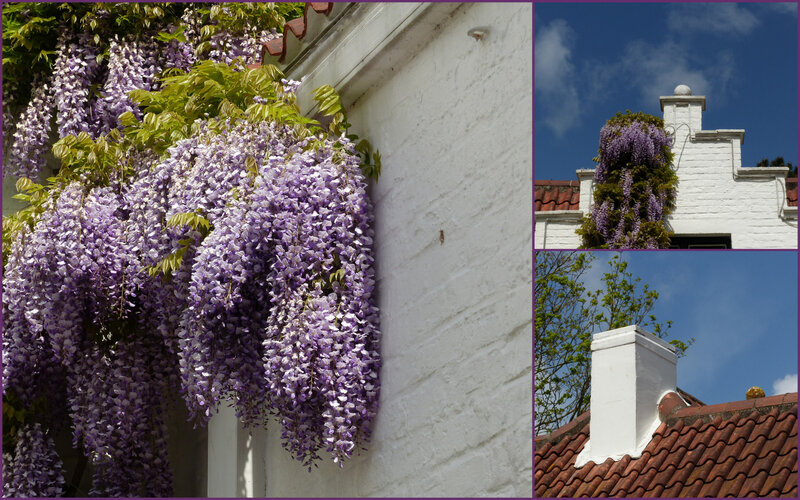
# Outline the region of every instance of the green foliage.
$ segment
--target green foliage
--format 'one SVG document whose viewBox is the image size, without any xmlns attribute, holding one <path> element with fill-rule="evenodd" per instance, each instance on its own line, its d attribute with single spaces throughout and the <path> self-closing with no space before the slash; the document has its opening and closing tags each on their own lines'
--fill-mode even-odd
<svg viewBox="0 0 800 500">
<path fill-rule="evenodd" d="M 591 333 L 588 314 L 584 313 L 585 291 L 581 278 L 594 258 L 592 254 L 575 252 L 535 252 L 535 286 L 534 290 L 535 312 L 535 422 L 537 434 L 549 432 L 571 420 L 587 408 L 589 403 L 588 387 Z"/>
<path fill-rule="evenodd" d="M 162 274 L 165 279 L 169 279 L 174 271 L 178 270 L 182 263 L 184 255 L 192 245 L 197 244 L 212 231 L 213 227 L 211 223 L 204 217 L 199 209 L 194 212 L 179 213 L 172 216 L 166 222 L 167 227 L 190 227 L 195 234 L 191 233 L 186 237 L 178 242 L 180 246 L 177 250 L 165 257 L 154 265 L 147 268 L 148 274 L 152 277 Z"/>
<path fill-rule="evenodd" d="M 366 139 L 360 140 L 356 134 L 346 134 L 351 125 L 346 119 L 340 97 L 333 87 L 329 85 L 324 85 L 315 90 L 313 96 L 318 105 L 318 113 L 326 117 L 332 117 L 328 130 L 335 135 L 340 135 L 344 133 L 349 140 L 356 144 L 355 149 L 361 158 L 361 169 L 366 177 L 377 181 L 381 172 L 381 156 L 379 151 L 372 152 L 372 146 Z"/>
<path fill-rule="evenodd" d="M 757 163 L 756 167 L 781 166 L 785 166 L 789 168 L 789 172 L 787 173 L 787 177 L 797 177 L 797 166 L 793 166 L 792 162 L 786 163 L 783 157 L 779 156 L 771 161 L 768 158 L 764 158 Z"/>
<path fill-rule="evenodd" d="M 639 325 L 662 338 L 667 338 L 672 322 L 659 323 L 651 312 L 658 298 L 658 292 L 641 283 L 641 278 L 632 276 L 627 263 L 617 254 L 610 259 L 608 272 L 602 278 L 603 285 L 596 291 L 587 291 L 582 279 L 595 257 L 588 252 L 539 252 L 535 253 L 535 390 L 536 434 L 551 432 L 589 409 L 591 334 L 633 324 Z M 670 341 L 678 355 L 683 356 L 694 339 L 684 342 L 674 338 Z"/>
<path fill-rule="evenodd" d="M 625 113 L 618 112 L 611 118 L 607 122 L 608 125 L 623 127 L 635 123 L 639 123 L 656 126 L 656 127 L 664 129 L 664 124 L 663 119 L 643 112 L 632 112 L 627 109 Z M 599 161 L 596 157 L 593 161 Z"/>
<path fill-rule="evenodd" d="M 129 164 L 125 150 L 123 138 L 119 131 L 113 129 L 108 135 L 99 137 L 95 141 L 85 132 L 81 132 L 77 136 L 69 135 L 56 142 L 52 149 L 54 156 L 61 161 L 61 167 L 57 178 L 64 183 L 79 180 L 87 186 L 106 186 L 114 179 L 123 179 L 133 174 L 133 167 Z"/>
<path fill-rule="evenodd" d="M 41 77 L 50 73 L 56 56 L 56 46 L 59 37 L 66 34 L 88 33 L 101 51 L 100 59 L 104 59 L 108 41 L 115 35 L 124 36 L 130 34 L 142 35 L 167 24 L 178 24 L 182 13 L 188 4 L 174 3 L 64 3 L 25 2 L 3 4 L 3 85 L 18 89 L 12 94 L 13 102 L 3 104 L 15 106 L 27 103 L 30 97 L 30 86 L 35 76 Z"/>
<path fill-rule="evenodd" d="M 105 186 L 115 183 L 120 186 L 133 175 L 130 152 L 132 148 L 162 154 L 177 141 L 190 137 L 198 131 L 197 120 L 207 120 L 211 129 L 223 127 L 227 119 L 246 119 L 256 121 L 276 121 L 291 126 L 300 137 L 315 137 L 308 147 L 318 147 L 323 142 L 318 136 L 327 132 L 318 121 L 303 116 L 280 82 L 284 75 L 276 66 L 264 65 L 255 69 L 244 68 L 238 63 L 227 65 L 206 60 L 196 65 L 190 72 L 164 78 L 162 88 L 157 91 L 133 90 L 130 95 L 140 106 L 144 114 L 141 121 L 128 111 L 119 117 L 124 132 L 115 130 L 94 140 L 86 133 L 66 136 L 54 144 L 53 153 L 63 164 L 57 176 L 45 187 L 27 180 L 20 184 L 16 198 L 30 202 L 30 206 L 4 220 L 3 243 L 3 258 L 5 264 L 13 236 L 24 227 L 31 227 L 44 209 L 43 203 L 65 185 L 77 180 L 88 187 Z M 365 159 L 361 167 L 367 176 L 376 179 L 380 172 L 380 153 L 371 151 L 369 141 L 363 140 L 356 145 L 356 151 Z M 163 271 L 175 270 L 179 264 L 184 251 L 172 256 L 159 267 Z M 338 94 L 329 86 L 323 86 L 325 98 L 340 102 Z M 348 126 L 340 104 L 328 110 L 342 116 L 338 126 Z M 248 158 L 248 171 L 253 175 L 258 171 L 254 158 Z"/>
<path fill-rule="evenodd" d="M 171 216 L 167 221 L 166 225 L 169 227 L 174 227 L 189 226 L 194 230 L 199 232 L 205 236 L 211 231 L 212 227 L 210 222 L 206 218 L 202 216 L 198 210 L 194 212 L 180 213 Z"/>
<path fill-rule="evenodd" d="M 315 94 L 323 97 L 326 104 L 324 111 L 334 118 L 327 130 L 316 120 L 303 116 L 292 95 L 285 92 L 281 83 L 284 74 L 274 65 L 263 65 L 255 69 L 246 69 L 240 61 L 227 65 L 206 60 L 198 63 L 187 73 L 180 72 L 164 78 L 159 91 L 133 90 L 129 96 L 141 106 L 142 120 L 129 111 L 119 116 L 123 131 L 115 130 L 94 140 L 86 133 L 61 138 L 53 145 L 53 153 L 62 165 L 59 173 L 44 186 L 22 179 L 15 197 L 29 203 L 27 207 L 3 219 L 3 265 L 7 262 L 11 244 L 17 234 L 25 228 L 31 229 L 47 207 L 48 200 L 54 201 L 63 187 L 76 179 L 88 188 L 113 184 L 121 188 L 134 173 L 130 154 L 133 149 L 161 154 L 178 141 L 198 132 L 197 120 L 206 120 L 212 130 L 225 126 L 225 120 L 275 121 L 292 127 L 298 136 L 315 138 L 308 147 L 320 147 L 320 134 L 330 133 L 339 135 L 351 125 L 346 121 L 339 96 L 331 86 L 322 86 Z M 86 30 L 106 36 L 135 32 L 143 26 L 157 28 L 158 20 L 177 23 L 187 4 L 62 4 L 21 3 L 5 5 L 3 9 L 4 85 L 34 73 L 49 71 L 52 57 L 37 66 L 28 56 L 39 47 L 54 47 L 63 23 L 67 30 Z M 254 20 L 281 24 L 286 20 L 302 15 L 303 4 L 219 4 L 201 10 L 207 21 L 226 29 L 243 29 Z M 362 140 L 355 146 L 362 159 L 361 168 L 368 177 L 377 180 L 381 170 L 380 152 L 373 152 L 368 141 Z M 167 274 L 179 266 L 185 247 L 161 263 L 160 269 Z M 152 36 L 166 42 L 173 39 L 182 39 L 185 27 L 180 27 L 171 33 L 153 31 Z M 248 158 L 248 171 L 253 175 L 258 171 L 254 159 Z"/>
<path fill-rule="evenodd" d="M 29 203 L 25 208 L 3 218 L 3 267 L 7 262 L 12 243 L 17 235 L 22 231 L 33 228 L 40 215 L 53 205 L 63 187 L 74 181 L 79 181 L 88 188 L 109 185 L 114 181 L 121 187 L 125 179 L 132 175 L 133 169 L 127 152 L 131 144 L 118 130 L 112 130 L 109 134 L 94 140 L 86 133 L 82 132 L 76 136 L 70 134 L 56 142 L 53 147 L 54 156 L 61 161 L 61 167 L 57 175 L 46 180 L 47 184 L 38 184 L 27 178 L 20 178 L 16 184 L 17 193 L 12 197 Z"/>
<path fill-rule="evenodd" d="M 198 56 L 202 57 L 210 48 L 209 38 L 219 31 L 225 31 L 237 35 L 250 31 L 255 27 L 259 29 L 271 29 L 282 30 L 285 22 L 303 16 L 305 3 L 285 3 L 249 2 L 247 3 L 236 3 L 204 4 L 212 6 L 198 9 L 203 24 L 200 32 L 202 39 L 196 50 Z"/>
<path fill-rule="evenodd" d="M 56 199 L 60 182 L 56 177 L 47 178 L 47 185 L 38 184 L 26 178 L 20 178 L 16 184 L 17 194 L 12 197 L 29 203 L 26 207 L 3 218 L 2 225 L 2 260 L 4 269 L 10 255 L 12 243 L 18 234 L 33 229 L 35 223 L 39 217 L 49 206 L 48 201 Z"/>
<path fill-rule="evenodd" d="M 165 280 L 169 280 L 171 277 L 173 272 L 178 270 L 181 266 L 185 254 L 194 242 L 194 240 L 190 238 L 179 240 L 181 246 L 176 250 L 165 257 L 155 264 L 146 268 L 149 276 L 154 277 L 161 274 Z"/>
<path fill-rule="evenodd" d="M 23 425 L 34 420 L 36 415 L 48 415 L 48 401 L 43 397 L 38 397 L 29 407 L 24 404 L 13 390 L 7 390 L 2 397 L 2 449 L 4 454 L 9 453 L 13 454 L 16 446 L 18 432 Z"/>
<path fill-rule="evenodd" d="M 140 105 L 144 113 L 141 122 L 130 112 L 120 115 L 121 124 L 125 127 L 125 135 L 131 138 L 136 147 L 153 150 L 160 154 L 177 141 L 192 136 L 196 131 L 196 119 L 212 119 L 219 123 L 227 119 L 247 118 L 256 121 L 277 121 L 293 126 L 300 135 L 307 136 L 319 130 L 319 123 L 303 116 L 296 105 L 287 101 L 280 81 L 284 75 L 276 66 L 263 65 L 255 69 L 243 68 L 239 62 L 229 65 L 206 60 L 197 64 L 190 72 L 164 78 L 162 88 L 157 91 L 133 90 L 129 96 Z M 255 102 L 254 97 L 260 97 L 260 102 Z"/>
</svg>

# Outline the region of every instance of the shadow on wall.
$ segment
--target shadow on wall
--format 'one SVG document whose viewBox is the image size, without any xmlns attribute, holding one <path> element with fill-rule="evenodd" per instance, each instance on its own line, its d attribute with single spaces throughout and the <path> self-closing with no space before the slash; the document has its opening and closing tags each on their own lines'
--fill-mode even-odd
<svg viewBox="0 0 800 500">
<path fill-rule="evenodd" d="M 201 427 L 193 428 L 193 424 L 187 421 L 189 417 L 183 399 L 179 398 L 173 403 L 167 416 L 168 434 L 168 452 L 170 465 L 173 473 L 174 497 L 207 497 L 207 448 L 208 436 L 207 427 Z"/>
</svg>

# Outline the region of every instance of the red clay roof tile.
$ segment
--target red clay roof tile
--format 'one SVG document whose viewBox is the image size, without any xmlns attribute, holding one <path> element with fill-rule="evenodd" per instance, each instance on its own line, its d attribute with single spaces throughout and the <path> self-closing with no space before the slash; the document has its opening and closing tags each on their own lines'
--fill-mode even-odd
<svg viewBox="0 0 800 500">
<path fill-rule="evenodd" d="M 589 437 L 589 412 L 549 435 L 536 438 L 535 465 L 535 493 L 536 497 L 593 496 L 683 497 L 746 496 L 797 496 L 797 393 L 782 395 L 716 405 L 704 405 L 695 398 L 689 401 L 693 405 L 682 409 L 671 397 L 661 401 L 662 418 L 666 417 L 639 458 L 634 459 L 627 455 L 615 463 L 610 458 L 601 464 L 590 462 L 578 470 L 574 466 L 576 455 L 585 445 Z"/>
<path fill-rule="evenodd" d="M 277 56 L 279 62 L 284 62 L 287 51 L 287 45 L 289 34 L 298 39 L 302 39 L 306 35 L 308 24 L 308 11 L 310 9 L 319 14 L 326 16 L 330 14 L 333 8 L 333 2 L 307 2 L 304 8 L 303 17 L 292 20 L 285 23 L 283 34 L 265 43 L 262 48 L 261 57 L 262 64 L 268 55 L 275 57 Z"/>
<path fill-rule="evenodd" d="M 580 183 L 577 181 L 540 181 L 536 180 L 534 184 L 534 205 L 535 211 L 578 210 L 580 199 Z"/>
<path fill-rule="evenodd" d="M 786 178 L 787 200 L 787 204 L 790 206 L 797 206 L 798 196 L 798 186 L 797 177 L 792 178 Z"/>
</svg>

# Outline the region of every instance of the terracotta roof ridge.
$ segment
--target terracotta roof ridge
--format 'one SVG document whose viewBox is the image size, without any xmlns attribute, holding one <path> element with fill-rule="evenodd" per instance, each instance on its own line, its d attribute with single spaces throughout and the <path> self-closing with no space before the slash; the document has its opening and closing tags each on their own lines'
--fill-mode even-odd
<svg viewBox="0 0 800 500">
<path fill-rule="evenodd" d="M 575 455 L 585 446 L 589 436 L 588 413 L 538 440 L 535 461 L 535 497 L 621 496 L 626 497 L 659 496 L 670 497 L 797 496 L 797 394 L 793 393 L 716 405 L 706 405 L 691 396 L 681 398 L 682 392 L 677 389 L 666 394 L 659 403 L 659 411 L 672 425 L 665 421 L 661 422 L 651 441 L 636 460 L 626 455 L 615 462 L 611 457 L 601 463 L 589 462 L 579 469 L 574 468 Z"/>
<path fill-rule="evenodd" d="M 574 180 L 534 180 L 534 184 L 536 187 L 543 186 L 564 186 L 575 187 L 580 188 L 580 181 Z"/>
<path fill-rule="evenodd" d="M 792 411 L 796 414 L 798 405 L 797 392 L 739 401 L 703 406 L 693 406 L 673 409 L 674 411 L 667 415 L 665 420 L 668 426 L 673 425 L 677 420 L 681 420 L 686 424 L 690 425 L 700 418 L 709 423 L 717 416 L 729 418 L 735 415 L 747 415 L 754 410 L 762 414 L 768 414 L 773 408 L 777 408 L 779 412 Z"/>
</svg>

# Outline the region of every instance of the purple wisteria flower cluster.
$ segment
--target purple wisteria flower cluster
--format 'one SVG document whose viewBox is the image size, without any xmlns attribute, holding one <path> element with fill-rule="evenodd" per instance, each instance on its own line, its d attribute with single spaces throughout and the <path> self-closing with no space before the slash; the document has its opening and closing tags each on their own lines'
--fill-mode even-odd
<svg viewBox="0 0 800 500">
<path fill-rule="evenodd" d="M 63 464 L 56 451 L 52 435 L 47 435 L 39 423 L 24 425 L 17 433 L 16 449 L 14 455 L 8 454 L 3 454 L 3 497 L 58 497 L 63 495 L 65 482 L 62 473 Z"/>
<path fill-rule="evenodd" d="M 14 126 L 4 110 L 4 130 L 15 128 L 8 156 L 8 160 L 3 167 L 3 175 L 13 175 L 19 177 L 36 178 L 46 162 L 45 155 L 47 151 L 47 144 L 51 129 L 51 121 L 54 98 L 48 81 L 34 82 L 31 99 Z"/>
<path fill-rule="evenodd" d="M 196 121 L 193 136 L 175 143 L 162 158 L 131 149 L 134 177 L 105 187 L 86 187 L 75 181 L 55 191 L 34 227 L 16 233 L 5 269 L 3 303 L 3 387 L 28 405 L 45 396 L 71 419 L 73 443 L 89 460 L 93 469 L 92 496 L 170 496 L 173 480 L 167 461 L 167 432 L 164 417 L 171 394 L 180 393 L 194 422 L 204 425 L 224 402 L 231 402 L 244 425 L 263 425 L 274 415 L 281 424 L 284 447 L 309 469 L 324 450 L 340 465 L 369 440 L 379 397 L 380 339 L 372 249 L 372 208 L 354 144 L 345 138 L 300 137 L 292 126 L 264 120 Z M 60 461 L 42 432 L 54 432 L 56 423 L 40 416 L 32 431 L 22 432 L 6 473 L 5 491 L 45 494 L 63 486 Z M 171 274 L 150 272 L 166 259 L 179 260 Z M 188 214 L 205 222 L 207 227 L 170 222 Z M 30 469 L 41 487 L 25 491 Z M 291 94 L 299 83 L 286 80 L 281 94 Z M 135 84 L 147 85 L 139 69 L 119 72 L 143 78 Z"/>
<path fill-rule="evenodd" d="M 594 180 L 599 183 L 605 182 L 611 168 L 617 165 L 641 165 L 653 167 L 665 161 L 664 151 L 669 149 L 672 143 L 673 137 L 666 134 L 664 130 L 652 124 L 636 122 L 624 126 L 609 124 L 603 126 L 600 133 L 600 145 L 599 164 L 595 171 Z"/>
<path fill-rule="evenodd" d="M 670 209 L 675 196 L 674 185 L 677 180 L 670 168 L 672 137 L 656 124 L 619 114 L 601 129 L 598 163 L 594 176 L 595 188 L 595 200 L 589 219 L 593 225 L 584 236 L 584 243 L 590 246 L 601 245 L 610 248 L 658 248 L 666 242 L 667 234 L 664 229 L 664 220 Z"/>
<path fill-rule="evenodd" d="M 102 98 L 95 100 L 94 113 L 97 120 L 94 135 L 107 134 L 111 129 L 119 127 L 118 117 L 125 112 L 132 112 L 137 118 L 141 118 L 141 113 L 128 96 L 129 92 L 135 89 L 152 90 L 155 83 L 155 77 L 161 70 L 158 57 L 158 47 L 153 41 L 141 41 L 127 38 L 122 40 L 115 39 L 110 42 L 109 51 L 109 60 L 106 80 L 101 92 Z"/>
<path fill-rule="evenodd" d="M 137 332 L 135 341 L 114 330 L 122 320 L 130 319 L 135 291 L 130 284 L 138 270 L 132 249 L 126 245 L 119 196 L 108 188 L 96 188 L 88 191 L 77 182 L 63 188 L 52 210 L 46 211 L 31 233 L 19 236 L 5 269 L 3 303 L 3 322 L 4 394 L 12 389 L 23 402 L 30 404 L 42 393 L 57 410 L 57 400 L 62 399 L 73 423 L 73 444 L 87 455 L 96 470 L 91 494 L 102 496 L 162 496 L 171 493 L 171 478 L 166 460 L 166 438 L 163 417 L 168 387 L 164 381 L 175 356 L 157 337 L 149 340 L 147 331 Z M 35 463 L 42 474 L 55 472 L 44 460 L 39 440 L 18 446 L 13 460 L 18 463 Z M 13 473 L 28 474 L 24 469 L 14 469 Z M 29 436 L 21 435 L 19 440 L 29 442 Z M 45 372 L 52 377 L 33 376 Z"/>
<path fill-rule="evenodd" d="M 53 68 L 53 93 L 57 112 L 56 117 L 59 137 L 64 137 L 71 134 L 76 135 L 81 132 L 92 132 L 94 120 L 90 119 L 93 102 L 95 98 L 90 94 L 90 88 L 102 69 L 96 60 L 98 49 L 88 34 L 83 34 L 73 41 L 68 39 L 66 35 L 60 38 L 57 50 L 58 54 Z"/>
</svg>

